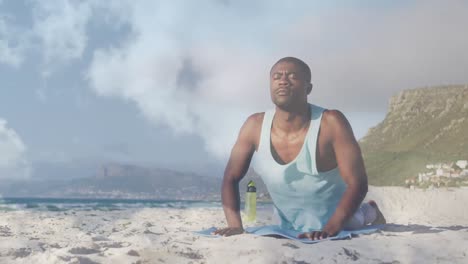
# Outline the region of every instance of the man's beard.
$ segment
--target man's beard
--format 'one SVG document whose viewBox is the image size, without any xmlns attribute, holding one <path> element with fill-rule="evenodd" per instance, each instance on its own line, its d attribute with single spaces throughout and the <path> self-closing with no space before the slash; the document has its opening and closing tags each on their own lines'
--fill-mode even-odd
<svg viewBox="0 0 468 264">
<path fill-rule="evenodd" d="M 292 96 L 288 96 L 288 97 L 274 95 L 272 98 L 273 103 L 278 107 L 286 110 L 292 107 L 297 100 L 293 100 L 296 99 Z"/>
</svg>

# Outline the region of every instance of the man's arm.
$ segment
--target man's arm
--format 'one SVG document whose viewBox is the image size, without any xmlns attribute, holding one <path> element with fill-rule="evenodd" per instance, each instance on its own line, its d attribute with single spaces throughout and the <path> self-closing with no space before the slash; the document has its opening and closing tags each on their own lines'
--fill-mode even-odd
<svg viewBox="0 0 468 264">
<path fill-rule="evenodd" d="M 367 176 L 360 148 L 353 134 L 351 126 L 345 117 L 340 111 L 332 110 L 324 113 L 326 129 L 326 133 L 330 135 L 330 141 L 336 160 L 340 174 L 347 185 L 347 188 L 340 201 L 335 212 L 331 217 L 321 232 L 315 232 L 307 234 L 303 236 L 313 239 L 320 239 L 336 235 L 343 227 L 346 222 L 354 213 L 360 205 L 364 198 L 368 190 Z"/>
<path fill-rule="evenodd" d="M 259 132 L 258 128 L 261 123 L 261 114 L 254 114 L 247 119 L 241 129 L 237 140 L 233 148 L 227 165 L 224 174 L 222 186 L 222 199 L 223 207 L 228 226 L 228 228 L 220 229 L 216 230 L 214 233 L 226 236 L 238 234 L 244 232 L 240 213 L 240 207 L 239 182 L 245 175 L 250 165 L 251 160 L 256 147 L 255 137 Z"/>
</svg>

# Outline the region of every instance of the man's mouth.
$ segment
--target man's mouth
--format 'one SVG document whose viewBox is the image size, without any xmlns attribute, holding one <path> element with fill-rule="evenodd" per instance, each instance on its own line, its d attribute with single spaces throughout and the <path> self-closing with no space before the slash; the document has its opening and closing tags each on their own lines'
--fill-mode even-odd
<svg viewBox="0 0 468 264">
<path fill-rule="evenodd" d="M 287 89 L 278 89 L 277 91 L 276 89 L 276 94 L 282 96 L 290 95 L 289 94 L 290 91 Z"/>
</svg>

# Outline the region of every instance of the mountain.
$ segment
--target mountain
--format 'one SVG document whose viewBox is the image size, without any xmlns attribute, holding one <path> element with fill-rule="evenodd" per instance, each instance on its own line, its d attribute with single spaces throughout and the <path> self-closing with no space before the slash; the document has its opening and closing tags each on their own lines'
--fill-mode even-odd
<svg viewBox="0 0 468 264">
<path fill-rule="evenodd" d="M 58 164 L 56 169 L 52 164 L 48 166 L 47 171 L 62 172 L 61 178 L 58 173 L 52 177 L 43 176 L 32 180 L 4 180 L 0 186 L 0 195 L 12 197 L 41 197 L 82 198 L 114 198 L 147 199 L 194 200 L 221 200 L 221 177 L 206 176 L 188 172 L 181 172 L 167 169 L 141 166 L 129 164 L 108 163 L 98 166 L 94 165 L 94 172 L 85 177 L 70 177 L 65 173 L 70 171 L 68 166 Z M 241 198 L 243 199 L 247 182 L 252 179 L 256 182 L 259 198 L 264 200 L 269 198 L 265 187 L 259 176 L 250 170 L 240 185 Z M 85 166 L 88 170 L 90 166 Z"/>
<path fill-rule="evenodd" d="M 100 163 L 96 162 L 77 160 L 71 162 L 40 162 L 36 161 L 31 163 L 33 167 L 32 172 L 34 178 L 44 180 L 58 180 L 66 178 L 81 178 L 81 177 L 93 175 L 96 169 L 96 167 L 100 165 Z"/>
<path fill-rule="evenodd" d="M 193 173 L 188 173 L 159 168 L 149 168 L 127 164 L 107 164 L 101 166 L 93 177 L 73 180 L 72 188 L 66 190 L 77 195 L 96 196 L 110 196 L 148 198 L 165 199 L 208 199 L 219 191 L 220 180 L 214 177 L 210 177 Z"/>
<path fill-rule="evenodd" d="M 442 162 L 448 162 L 463 159 L 468 159 L 468 85 L 452 85 L 414 89 L 403 91 L 390 99 L 388 112 L 384 120 L 376 126 L 370 129 L 365 137 L 359 141 L 362 150 L 370 185 L 403 185 L 405 179 L 417 176 L 418 172 L 424 171 L 426 164 Z"/>
<path fill-rule="evenodd" d="M 0 192 L 3 196 L 44 197 L 67 197 L 90 198 L 121 198 L 164 199 L 211 199 L 219 193 L 221 181 L 219 178 L 211 177 L 159 168 L 148 168 L 140 166 L 128 164 L 111 163 L 93 167 L 94 171 L 87 176 L 75 177 L 69 177 L 66 173 L 60 177 L 40 177 L 30 180 L 21 180 L 6 182 L 0 187 Z M 48 171 L 54 171 L 50 167 Z M 58 168 L 57 171 L 63 171 Z"/>
</svg>

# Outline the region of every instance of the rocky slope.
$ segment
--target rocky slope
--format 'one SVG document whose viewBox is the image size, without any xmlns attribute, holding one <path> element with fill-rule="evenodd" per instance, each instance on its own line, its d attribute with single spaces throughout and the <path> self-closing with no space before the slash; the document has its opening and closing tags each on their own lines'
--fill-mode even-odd
<svg viewBox="0 0 468 264">
<path fill-rule="evenodd" d="M 439 162 L 446 162 L 461 159 L 468 159 L 468 85 L 453 85 L 406 90 L 391 98 L 387 115 L 383 121 L 375 127 L 371 128 L 367 134 L 360 142 L 369 178 L 370 184 L 379 185 L 402 185 L 405 179 L 415 176 L 425 168 L 425 164 Z"/>
</svg>

